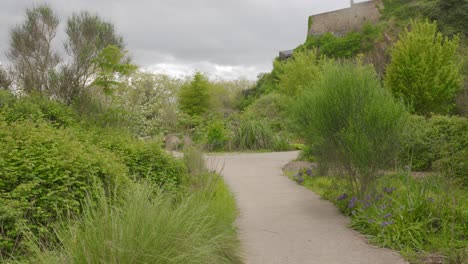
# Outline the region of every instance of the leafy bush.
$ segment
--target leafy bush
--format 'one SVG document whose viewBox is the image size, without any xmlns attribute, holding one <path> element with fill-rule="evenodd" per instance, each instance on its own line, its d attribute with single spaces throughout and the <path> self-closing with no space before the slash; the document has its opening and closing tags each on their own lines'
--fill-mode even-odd
<svg viewBox="0 0 468 264">
<path fill-rule="evenodd" d="M 34 95 L 23 97 L 16 97 L 11 92 L 5 91 L 0 91 L 0 111 L 4 117 L 5 120 L 9 122 L 14 122 L 20 120 L 30 119 L 32 120 L 43 119 L 47 120 L 56 126 L 69 126 L 76 123 L 78 118 L 72 109 L 56 101 L 54 101 L 40 95 Z"/>
<path fill-rule="evenodd" d="M 85 211 L 83 218 L 78 221 L 70 221 L 58 229 L 59 239 L 63 246 L 52 252 L 39 252 L 34 259 L 34 263 L 169 263 L 197 263 L 201 264 L 208 263 L 242 263 L 239 252 L 239 243 L 236 237 L 236 230 L 233 223 L 237 216 L 234 198 L 220 179 L 207 188 L 177 202 L 169 195 L 160 193 L 154 196 L 154 188 L 150 185 L 141 185 L 131 186 L 125 194 L 123 201 L 110 204 L 102 194 L 98 202 L 98 206 L 89 205 Z"/>
<path fill-rule="evenodd" d="M 460 181 L 463 185 L 468 186 L 468 163 L 465 158 L 468 157 L 468 122 L 467 118 L 459 117 L 434 116 L 430 118 L 426 118 L 418 116 L 412 116 L 408 128 L 407 134 L 402 153 L 400 155 L 400 160 L 403 165 L 411 165 L 412 170 L 421 171 L 435 170 L 451 176 Z"/>
<path fill-rule="evenodd" d="M 406 103 L 410 106 L 412 112 L 417 114 L 428 115 L 432 113 L 441 114 L 447 114 L 453 109 L 456 96 L 461 87 L 462 76 L 461 73 L 461 65 L 458 60 L 457 55 L 457 50 L 459 41 L 457 36 L 451 40 L 446 37 L 444 38 L 441 33 L 437 32 L 437 27 L 436 23 L 411 21 L 411 31 L 407 29 L 400 37 L 400 39 L 395 45 L 391 52 L 391 62 L 387 68 L 387 74 L 385 80 L 385 85 L 393 92 L 395 96 L 404 99 Z"/>
<path fill-rule="evenodd" d="M 134 138 L 129 134 L 114 130 L 103 130 L 97 129 L 91 139 L 93 143 L 116 154 L 128 168 L 129 175 L 136 180 L 146 180 L 166 190 L 175 191 L 186 179 L 186 169 L 182 162 L 176 159 L 169 154 L 165 153 L 162 148 L 160 142 L 151 140 L 139 140 Z"/>
<path fill-rule="evenodd" d="M 313 146 L 316 157 L 322 162 L 333 164 L 346 171 L 353 192 L 363 195 L 371 190 L 372 185 L 376 178 L 378 170 L 390 165 L 399 149 L 405 113 L 404 107 L 395 102 L 390 93 L 383 89 L 373 69 L 367 66 L 348 64 L 343 65 L 330 63 L 324 66 L 323 77 L 315 87 L 311 87 L 297 98 L 293 111 L 296 121 L 298 131 L 304 138 L 308 144 Z"/>
<path fill-rule="evenodd" d="M 274 62 L 277 64 L 281 64 L 276 67 L 281 67 L 281 72 L 278 76 L 278 87 L 279 87 L 278 91 L 288 96 L 295 96 L 305 87 L 310 86 L 314 82 L 320 77 L 320 73 L 319 62 L 317 58 L 317 52 L 314 48 L 314 50 L 298 51 L 295 52 L 293 58 L 284 62 Z"/>
<path fill-rule="evenodd" d="M 234 148 L 241 150 L 259 150 L 270 149 L 272 142 L 273 138 L 273 134 L 271 130 L 268 125 L 264 121 L 260 121 L 252 117 L 245 117 L 240 119 L 238 128 L 236 129 L 233 141 Z"/>
<path fill-rule="evenodd" d="M 268 120 L 271 127 L 274 131 L 283 131 L 289 126 L 289 122 L 287 116 L 287 111 L 289 107 L 289 98 L 285 95 L 281 94 L 277 92 L 273 92 L 268 94 L 261 97 L 245 109 L 244 115 L 250 116 L 254 116 L 259 119 Z"/>
<path fill-rule="evenodd" d="M 57 220 L 60 215 L 77 215 L 81 209 L 81 203 L 87 195 L 91 193 L 95 186 L 103 187 L 111 191 L 126 182 L 126 167 L 120 163 L 117 157 L 110 152 L 81 141 L 74 130 L 68 129 L 58 129 L 43 121 L 22 121 L 10 123 L 0 120 L 0 253 L 0 258 L 23 253 L 26 249 L 23 243 L 25 232 L 30 232 L 42 239 L 50 235 L 48 226 Z"/>
<path fill-rule="evenodd" d="M 225 149 L 226 145 L 230 139 L 229 132 L 226 128 L 224 122 L 221 120 L 216 120 L 211 122 L 210 122 L 206 128 L 206 137 L 207 139 L 206 146 L 209 151 L 219 151 Z"/>
</svg>

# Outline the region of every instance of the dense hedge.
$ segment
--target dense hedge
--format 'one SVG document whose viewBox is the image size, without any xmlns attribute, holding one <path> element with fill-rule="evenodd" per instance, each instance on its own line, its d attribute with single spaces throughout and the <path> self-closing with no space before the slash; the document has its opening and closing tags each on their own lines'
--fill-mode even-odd
<svg viewBox="0 0 468 264">
<path fill-rule="evenodd" d="M 95 144 L 111 151 L 117 155 L 127 167 L 131 178 L 135 180 L 140 180 L 144 179 L 149 181 L 164 189 L 173 191 L 185 181 L 186 169 L 182 161 L 176 159 L 162 150 L 160 142 L 152 140 L 138 140 L 132 137 L 131 135 L 114 130 L 105 130 L 99 129 L 94 132 L 91 140 Z"/>
<path fill-rule="evenodd" d="M 30 231 L 40 238 L 48 235 L 49 230 L 47 226 L 56 220 L 61 215 L 76 214 L 80 212 L 81 206 L 80 202 L 84 200 L 87 195 L 91 193 L 94 186 L 101 186 L 111 190 L 125 182 L 127 170 L 111 152 L 80 141 L 73 130 L 67 129 L 58 129 L 43 121 L 22 121 L 9 124 L 1 119 L 0 124 L 0 249 L 1 255 L 7 255 L 11 253 L 19 253 L 25 250 L 24 246 L 21 242 L 26 231 Z"/>
<path fill-rule="evenodd" d="M 96 193 L 94 188 L 103 188 L 120 196 L 120 188 L 135 180 L 146 180 L 168 191 L 175 191 L 185 182 L 186 169 L 183 163 L 163 151 L 160 142 L 152 140 L 141 140 L 134 137 L 124 129 L 107 129 L 95 126 L 93 121 L 88 123 L 85 116 L 79 116 L 69 107 L 42 97 L 27 96 L 19 98 L 8 92 L 0 92 L 0 258 L 22 255 L 29 250 L 23 240 L 28 233 L 35 237 L 52 243 L 54 236 L 51 232 L 54 223 L 62 216 L 75 216 L 81 213 L 83 201 L 90 195 Z"/>
<path fill-rule="evenodd" d="M 420 171 L 437 170 L 452 176 L 459 180 L 463 185 L 468 186 L 468 118 L 454 116 L 450 117 L 444 116 L 435 116 L 428 118 L 417 116 L 412 116 L 408 128 L 406 141 L 404 145 L 404 150 L 400 156 L 400 161 L 405 165 L 411 165 L 413 170 Z"/>
</svg>

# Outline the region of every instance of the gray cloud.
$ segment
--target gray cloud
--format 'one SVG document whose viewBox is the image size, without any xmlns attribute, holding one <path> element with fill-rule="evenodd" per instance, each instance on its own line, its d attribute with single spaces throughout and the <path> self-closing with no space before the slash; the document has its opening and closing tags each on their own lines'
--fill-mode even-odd
<svg viewBox="0 0 468 264">
<path fill-rule="evenodd" d="M 196 68 L 214 75 L 223 75 L 227 78 L 242 75 L 253 79 L 259 72 L 271 69 L 271 62 L 279 50 L 293 48 L 304 41 L 307 29 L 307 19 L 309 15 L 346 7 L 350 0 L 239 0 L 235 1 L 229 0 L 50 0 L 46 1 L 57 11 L 62 20 L 62 27 L 69 14 L 82 10 L 86 10 L 97 13 L 115 24 L 118 32 L 124 36 L 127 46 L 136 63 L 146 69 L 174 74 L 184 72 L 190 73 Z M 8 34 L 10 27 L 23 21 L 25 9 L 45 1 L 21 0 L 0 0 L 0 61 L 6 61 L 4 54 L 8 47 Z M 56 46 L 65 38 L 64 33 L 60 33 Z"/>
</svg>

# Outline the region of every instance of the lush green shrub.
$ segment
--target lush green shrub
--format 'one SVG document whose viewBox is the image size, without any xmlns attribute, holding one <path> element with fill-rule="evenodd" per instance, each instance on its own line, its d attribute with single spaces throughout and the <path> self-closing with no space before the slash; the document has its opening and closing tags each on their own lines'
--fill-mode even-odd
<svg viewBox="0 0 468 264">
<path fill-rule="evenodd" d="M 251 116 L 264 120 L 268 120 L 271 127 L 274 131 L 282 131 L 286 130 L 289 126 L 289 120 L 287 117 L 289 106 L 290 100 L 287 96 L 277 92 L 273 92 L 268 94 L 261 97 L 245 109 L 244 115 Z"/>
<path fill-rule="evenodd" d="M 447 114 L 453 109 L 455 101 L 455 97 L 460 89 L 462 80 L 461 67 L 457 57 L 457 50 L 459 41 L 457 36 L 452 40 L 443 37 L 441 33 L 437 32 L 437 27 L 436 23 L 411 21 L 411 31 L 406 29 L 391 51 L 391 63 L 388 65 L 385 80 L 386 87 L 392 91 L 396 97 L 404 99 L 406 103 L 410 106 L 412 112 L 417 114 L 428 115 L 432 113 L 441 114 Z"/>
<path fill-rule="evenodd" d="M 284 62 L 274 62 L 277 64 L 281 64 L 275 67 L 281 67 L 281 71 L 278 76 L 278 87 L 279 87 L 278 91 L 290 97 L 295 96 L 305 87 L 309 86 L 313 83 L 320 77 L 320 73 L 319 62 L 317 58 L 317 52 L 314 48 L 313 50 L 299 51 L 295 51 L 293 58 Z"/>
<path fill-rule="evenodd" d="M 453 177 L 461 182 L 463 185 L 468 186 L 468 164 L 467 160 L 468 154 L 468 122 L 467 118 L 452 116 L 454 117 L 439 116 L 435 116 L 428 118 L 417 116 L 412 116 L 409 123 L 407 134 L 402 153 L 400 155 L 400 162 L 404 165 L 410 165 L 413 170 L 418 171 L 422 171 L 435 170 Z"/>
<path fill-rule="evenodd" d="M 210 93 L 209 95 L 210 88 L 210 84 L 207 78 L 201 73 L 197 72 L 194 76 L 192 81 L 186 85 L 182 86 L 179 95 L 179 106 L 182 111 L 192 116 L 202 115 L 208 111 L 210 107 Z"/>
<path fill-rule="evenodd" d="M 155 190 L 153 186 L 147 184 L 143 185 L 130 186 L 122 202 L 109 204 L 107 199 L 101 194 L 98 206 L 88 205 L 83 217 L 77 221 L 70 221 L 57 230 L 62 247 L 53 252 L 42 252 L 38 250 L 37 256 L 33 259 L 34 263 L 166 263 L 176 264 L 195 263 L 201 264 L 208 263 L 232 264 L 242 263 L 239 252 L 239 243 L 236 237 L 236 231 L 234 224 L 237 214 L 234 198 L 220 178 L 207 188 L 179 201 L 174 201 L 173 197 L 166 194 L 153 195 Z"/>
<path fill-rule="evenodd" d="M 273 134 L 270 128 L 266 122 L 257 120 L 253 117 L 245 117 L 240 119 L 239 124 L 235 132 L 233 142 L 233 148 L 241 150 L 255 150 L 270 149 L 273 139 Z"/>
<path fill-rule="evenodd" d="M 91 193 L 95 186 L 103 187 L 111 191 L 126 182 L 126 167 L 119 162 L 118 158 L 109 151 L 103 150 L 93 145 L 79 140 L 75 130 L 67 129 L 58 129 L 43 121 L 22 121 L 11 123 L 0 120 L 0 258 L 7 257 L 11 254 L 21 254 L 26 250 L 23 241 L 26 230 L 43 239 L 49 235 L 50 224 L 56 221 L 60 215 L 75 215 L 79 213 L 81 208 L 81 202 Z"/>
<path fill-rule="evenodd" d="M 229 132 L 226 128 L 224 122 L 221 120 L 214 120 L 207 125 L 206 130 L 206 146 L 209 151 L 219 151 L 225 149 L 226 145 L 228 142 L 230 138 Z"/>
<path fill-rule="evenodd" d="M 130 177 L 136 180 L 146 180 L 164 189 L 174 191 L 186 180 L 186 169 L 182 162 L 169 154 L 163 151 L 160 142 L 152 140 L 142 140 L 136 139 L 129 134 L 119 131 L 111 129 L 107 130 L 97 129 L 91 139 L 93 143 L 103 148 L 111 151 L 121 159 L 128 169 Z"/>
<path fill-rule="evenodd" d="M 395 102 L 390 93 L 381 87 L 380 82 L 372 67 L 350 64 L 331 64 L 324 65 L 323 78 L 315 86 L 308 89 L 297 98 L 293 111 L 296 121 L 298 132 L 303 136 L 307 143 L 313 146 L 315 155 L 321 162 L 331 163 L 346 171 L 352 191 L 362 195 L 369 191 L 377 175 L 377 171 L 390 165 L 398 151 L 404 122 L 405 111 L 401 104 Z"/>
<path fill-rule="evenodd" d="M 1 91 L 0 96 L 0 110 L 6 121 L 11 122 L 28 119 L 32 120 L 43 119 L 47 120 L 56 126 L 69 126 L 76 123 L 78 118 L 72 109 L 58 102 L 39 95 L 34 95 L 22 97 L 18 97 L 7 91 Z"/>
</svg>

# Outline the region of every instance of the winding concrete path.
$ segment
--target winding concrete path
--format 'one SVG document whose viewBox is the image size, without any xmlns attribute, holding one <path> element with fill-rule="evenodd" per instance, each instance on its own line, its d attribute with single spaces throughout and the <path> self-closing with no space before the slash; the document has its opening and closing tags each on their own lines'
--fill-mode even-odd
<svg viewBox="0 0 468 264">
<path fill-rule="evenodd" d="M 348 221 L 332 204 L 321 199 L 316 195 L 283 176 L 281 169 L 288 162 L 296 158 L 298 152 L 287 152 L 285 153 L 235 154 L 212 156 L 208 158 L 208 162 L 211 167 L 221 168 L 226 181 L 236 196 L 240 213 L 238 221 L 240 236 L 245 252 L 245 259 L 247 264 L 383 264 L 391 264 L 406 263 L 399 255 L 389 250 L 374 248 L 368 245 L 362 237 L 347 227 Z"/>
</svg>

